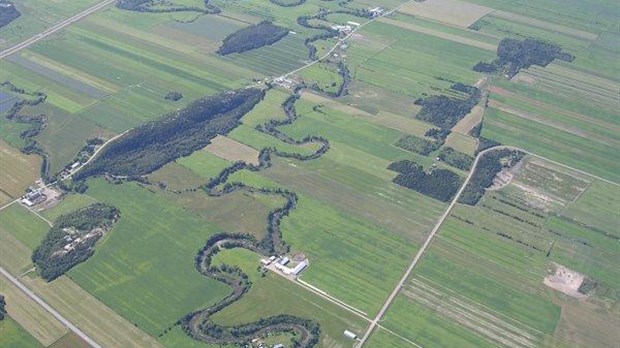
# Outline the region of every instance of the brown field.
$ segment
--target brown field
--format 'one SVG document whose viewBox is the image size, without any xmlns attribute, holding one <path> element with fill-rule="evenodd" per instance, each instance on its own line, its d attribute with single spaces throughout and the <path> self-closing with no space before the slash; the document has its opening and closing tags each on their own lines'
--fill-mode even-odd
<svg viewBox="0 0 620 348">
<path fill-rule="evenodd" d="M 453 132 L 459 133 L 464 135 L 468 135 L 471 130 L 482 121 L 484 115 L 485 107 L 477 105 L 472 108 L 472 111 L 468 114 L 455 125 L 452 129 Z"/>
<path fill-rule="evenodd" d="M 90 345 L 74 333 L 70 332 L 48 347 L 51 348 L 90 348 Z"/>
<path fill-rule="evenodd" d="M 466 28 L 484 16 L 494 11 L 495 9 L 479 5 L 473 4 L 458 0 L 427 0 L 423 2 L 415 2 L 409 3 L 402 7 L 399 11 L 408 14 L 427 18 L 446 23 Z"/>
<path fill-rule="evenodd" d="M 584 39 L 589 40 L 595 40 L 599 35 L 588 32 L 556 24 L 549 22 L 543 21 L 528 17 L 505 11 L 498 10 L 493 12 L 492 16 L 524 24 L 535 27 L 565 34 L 575 37 Z"/>
<path fill-rule="evenodd" d="M 48 346 L 64 336 L 69 330 L 23 292 L 7 279 L 4 275 L 0 275 L 0 287 L 3 294 L 5 295 L 7 304 L 6 308 L 9 315 L 43 345 Z"/>
<path fill-rule="evenodd" d="M 0 206 L 11 200 L 7 198 L 9 196 L 14 199 L 20 196 L 28 186 L 32 184 L 38 177 L 41 163 L 40 157 L 36 155 L 25 155 L 5 142 L 0 139 L 0 191 L 4 193 L 0 198 Z"/>
<path fill-rule="evenodd" d="M 62 276 L 51 283 L 46 283 L 43 279 L 25 277 L 21 279 L 23 283 L 35 292 L 51 306 L 102 346 L 107 347 L 162 347 L 161 344 L 106 306 L 66 276 Z"/>
<path fill-rule="evenodd" d="M 382 17 L 378 21 L 388 24 L 400 27 L 408 30 L 425 34 L 437 37 L 443 39 L 456 42 L 483 49 L 496 52 L 498 46 L 473 39 L 467 38 L 460 36 L 443 32 L 441 31 L 428 28 L 392 19 L 386 17 Z"/>
<path fill-rule="evenodd" d="M 445 146 L 450 147 L 456 150 L 469 155 L 473 156 L 478 146 L 478 142 L 477 139 L 460 133 L 453 132 L 446 138 Z"/>
<path fill-rule="evenodd" d="M 258 165 L 259 161 L 258 157 L 259 153 L 257 150 L 244 144 L 238 142 L 225 136 L 217 135 L 205 149 L 207 151 L 219 157 L 233 162 L 242 161 L 251 164 Z"/>
</svg>

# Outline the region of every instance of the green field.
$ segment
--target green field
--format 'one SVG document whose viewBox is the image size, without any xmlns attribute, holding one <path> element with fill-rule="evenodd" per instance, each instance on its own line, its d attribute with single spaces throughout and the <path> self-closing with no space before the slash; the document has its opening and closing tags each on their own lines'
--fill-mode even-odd
<svg viewBox="0 0 620 348">
<path fill-rule="evenodd" d="M 196 252 L 211 234 L 221 231 L 218 227 L 168 201 L 164 197 L 133 184 L 114 186 L 101 180 L 89 181 L 88 195 L 98 200 L 116 206 L 121 212 L 121 219 L 97 249 L 96 253 L 89 261 L 74 268 L 68 273 L 72 279 L 107 305 L 149 334 L 156 336 L 182 316 L 192 311 L 209 305 L 227 293 L 227 287 L 219 282 L 202 277 L 194 268 L 193 261 Z"/>
<path fill-rule="evenodd" d="M 0 338 L 0 347 L 7 348 L 26 348 L 45 347 L 41 344 L 22 327 L 9 316 L 5 316 L 3 320 L 0 321 Z"/>
<path fill-rule="evenodd" d="M 18 240 L 30 249 L 37 247 L 50 227 L 47 223 L 30 212 L 24 207 L 19 204 L 13 204 L 3 210 L 0 214 L 0 228 L 10 233 Z"/>
</svg>

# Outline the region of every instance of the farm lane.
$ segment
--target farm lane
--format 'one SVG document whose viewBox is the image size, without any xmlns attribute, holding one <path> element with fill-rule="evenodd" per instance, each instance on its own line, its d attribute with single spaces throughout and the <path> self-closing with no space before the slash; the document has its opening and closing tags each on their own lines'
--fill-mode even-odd
<svg viewBox="0 0 620 348">
<path fill-rule="evenodd" d="M 15 285 L 28 296 L 53 316 L 64 325 L 89 344 L 91 346 L 95 348 L 102 348 L 102 346 L 100 345 L 87 335 L 65 318 L 42 299 L 33 292 L 7 271 L 4 268 L 0 267 L 0 273 L 13 283 Z"/>
<path fill-rule="evenodd" d="M 83 18 L 115 2 L 117 0 L 105 0 L 101 2 L 49 28 L 44 31 L 29 38 L 1 52 L 0 53 L 0 59 L 4 58 L 21 50 L 26 48 L 31 45 L 48 36 Z"/>
</svg>

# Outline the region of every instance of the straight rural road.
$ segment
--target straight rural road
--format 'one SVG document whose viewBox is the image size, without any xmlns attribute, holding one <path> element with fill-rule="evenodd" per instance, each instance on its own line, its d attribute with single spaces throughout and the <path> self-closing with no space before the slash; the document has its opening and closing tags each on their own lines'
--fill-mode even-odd
<svg viewBox="0 0 620 348">
<path fill-rule="evenodd" d="M 488 152 L 503 149 L 510 149 L 524 151 L 518 148 L 507 146 L 498 146 L 482 151 L 477 155 L 470 171 L 467 177 L 455 196 L 444 213 L 443 213 L 409 266 L 403 275 L 401 279 L 385 302 L 381 309 L 376 316 L 370 323 L 370 325 L 362 338 L 359 342 L 358 347 L 362 347 L 366 342 L 381 319 L 398 294 L 401 289 L 418 263 L 442 225 L 453 209 L 465 188 L 473 176 L 479 160 Z"/>
<path fill-rule="evenodd" d="M 103 347 L 96 342 L 65 318 L 39 297 L 16 278 L 14 277 L 2 267 L 0 267 L 0 273 L 8 279 L 22 291 L 33 300 L 51 314 L 59 321 L 68 328 L 94 348 L 101 348 Z"/>
<path fill-rule="evenodd" d="M 11 47 L 1 52 L 0 53 L 0 59 L 4 58 L 21 50 L 24 49 L 42 39 L 83 18 L 102 8 L 115 2 L 117 0 L 105 0 L 55 25 L 38 34 L 27 39 L 22 42 Z"/>
</svg>

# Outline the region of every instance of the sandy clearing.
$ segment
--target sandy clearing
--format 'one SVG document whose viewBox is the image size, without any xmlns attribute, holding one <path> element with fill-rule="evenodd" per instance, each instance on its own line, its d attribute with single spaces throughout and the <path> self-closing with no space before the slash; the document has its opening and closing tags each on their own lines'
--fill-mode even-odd
<svg viewBox="0 0 620 348">
<path fill-rule="evenodd" d="M 249 164 L 258 165 L 259 163 L 259 151 L 253 148 L 222 135 L 219 135 L 212 139 L 210 144 L 205 149 L 205 150 L 219 157 L 233 162 L 242 161 Z"/>
<path fill-rule="evenodd" d="M 413 2 L 405 5 L 398 11 L 408 14 L 428 18 L 442 22 L 466 28 L 468 27 L 484 16 L 496 10 L 495 9 L 458 0 L 427 0 L 423 2 Z"/>
<path fill-rule="evenodd" d="M 386 17 L 382 17 L 377 21 L 381 22 L 417 32 L 456 42 L 479 48 L 495 52 L 497 49 L 497 45 L 495 45 L 464 37 L 420 26 L 392 19 Z"/>
<path fill-rule="evenodd" d="M 498 10 L 493 12 L 492 16 L 512 21 L 517 22 L 544 29 L 569 35 L 575 37 L 587 40 L 593 40 L 597 39 L 598 35 L 593 33 L 588 32 L 560 25 L 549 22 L 536 19 L 520 15 L 515 13 Z"/>
<path fill-rule="evenodd" d="M 552 274 L 544 278 L 543 283 L 547 286 L 557 291 L 559 291 L 569 296 L 579 299 L 584 299 L 588 296 L 583 294 L 578 291 L 578 290 L 585 278 L 584 275 L 554 262 L 552 263 L 555 267 L 555 272 Z"/>
</svg>

